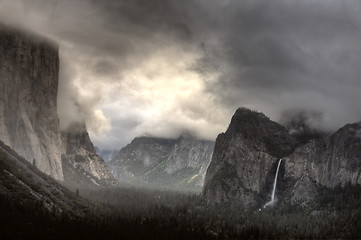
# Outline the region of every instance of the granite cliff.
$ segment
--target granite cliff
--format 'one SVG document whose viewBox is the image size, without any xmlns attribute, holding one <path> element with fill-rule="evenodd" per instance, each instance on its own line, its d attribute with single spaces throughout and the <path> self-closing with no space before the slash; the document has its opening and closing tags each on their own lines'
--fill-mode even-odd
<svg viewBox="0 0 361 240">
<path fill-rule="evenodd" d="M 279 158 L 283 159 L 280 166 L 277 189 L 279 198 L 290 198 L 293 203 L 305 205 L 316 198 L 320 187 L 330 188 L 350 182 L 354 184 L 361 184 L 360 174 L 361 170 L 360 123 L 346 125 L 335 133 L 331 135 L 314 137 L 305 141 L 304 137 L 300 140 L 297 135 L 292 135 L 289 130 L 279 124 L 268 119 L 264 114 L 243 108 L 236 111 L 226 132 L 221 134 L 217 138 L 211 163 L 207 171 L 203 193 L 209 203 L 237 202 L 249 207 L 259 207 L 268 202 Z"/>
<path fill-rule="evenodd" d="M 0 139 L 26 159 L 31 162 L 35 160 L 39 169 L 55 178 L 59 180 L 63 180 L 63 175 L 61 163 L 61 141 L 59 127 L 59 122 L 57 112 L 57 94 L 59 63 L 58 48 L 55 44 L 23 32 L 15 31 L 4 26 L 0 25 L 0 135 Z"/>
<path fill-rule="evenodd" d="M 87 187 L 94 184 L 98 186 L 115 185 L 116 181 L 105 164 L 104 160 L 97 154 L 94 146 L 89 137 L 85 124 L 75 123 L 66 130 L 61 132 L 63 150 L 62 153 L 62 165 L 64 174 L 65 184 L 73 188 L 78 188 Z"/>
<path fill-rule="evenodd" d="M 241 201 L 244 205 L 249 206 L 261 201 L 261 195 L 271 190 L 271 184 L 277 163 L 280 158 L 291 153 L 296 145 L 296 140 L 289 135 L 287 129 L 272 121 L 263 114 L 243 108 L 241 108 L 236 111 L 226 132 L 221 134 L 217 137 L 214 151 L 211 163 L 207 171 L 203 193 L 209 202 L 216 202 Z"/>
<path fill-rule="evenodd" d="M 206 170 L 210 162 L 215 142 L 199 140 L 190 136 L 182 136 L 177 139 L 169 139 L 146 137 L 135 138 L 132 142 L 122 149 L 114 159 L 107 163 L 116 178 L 120 181 L 134 183 L 138 184 L 155 185 L 159 187 L 173 187 L 193 189 L 200 189 L 203 185 Z"/>
<path fill-rule="evenodd" d="M 284 170 L 284 179 L 292 179 L 296 182 L 291 194 L 291 199 L 293 203 L 299 203 L 305 205 L 317 195 L 317 186 L 320 185 L 329 188 L 335 188 L 337 185 L 342 187 L 349 183 L 353 185 L 357 184 L 361 185 L 361 122 L 352 124 L 348 124 L 343 127 L 333 134 L 319 139 L 314 139 L 303 145 L 296 148 L 292 154 L 284 158 Z"/>
<path fill-rule="evenodd" d="M 59 65 L 58 47 L 56 44 L 32 34 L 0 25 L 0 140 L 42 171 L 56 179 L 67 182 L 78 178 L 78 174 L 85 175 L 88 182 L 99 184 L 106 184 L 113 181 L 112 176 L 106 167 L 103 159 L 97 155 L 86 130 L 85 124 L 74 124 L 78 126 L 64 132 L 60 131 L 57 109 L 57 100 Z M 67 172 L 63 172 L 64 165 Z"/>
</svg>

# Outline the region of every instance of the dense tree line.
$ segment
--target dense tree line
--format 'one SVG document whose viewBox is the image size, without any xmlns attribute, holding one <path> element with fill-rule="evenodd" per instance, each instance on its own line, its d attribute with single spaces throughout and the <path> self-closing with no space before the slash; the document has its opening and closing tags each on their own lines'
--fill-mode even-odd
<svg viewBox="0 0 361 240">
<path fill-rule="evenodd" d="M 325 239 L 329 238 L 356 239 L 361 235 L 361 210 L 357 208 L 361 202 L 359 187 L 349 185 L 344 188 L 336 188 L 332 190 L 325 190 L 319 201 L 314 206 L 319 210 L 299 208 L 283 203 L 271 209 L 260 211 L 242 209 L 241 205 L 208 206 L 198 194 L 189 194 L 166 191 L 130 188 L 122 188 L 91 190 L 79 190 L 80 194 L 94 202 L 95 210 L 85 217 L 73 218 L 66 214 L 56 214 L 45 209 L 41 202 L 14 201 L 0 194 L 0 239 L 153 239 L 312 239 Z M 340 209 L 341 205 L 348 206 Z"/>
</svg>

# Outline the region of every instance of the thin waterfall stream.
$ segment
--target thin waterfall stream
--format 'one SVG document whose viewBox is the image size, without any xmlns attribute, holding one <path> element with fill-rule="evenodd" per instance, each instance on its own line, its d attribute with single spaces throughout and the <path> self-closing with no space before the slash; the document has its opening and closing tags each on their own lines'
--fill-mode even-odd
<svg viewBox="0 0 361 240">
<path fill-rule="evenodd" d="M 282 159 L 280 159 L 278 163 L 278 164 L 275 177 L 273 185 L 272 195 L 271 196 L 271 200 L 265 204 L 263 208 L 265 208 L 270 205 L 273 205 L 275 201 L 275 197 L 277 182 L 278 174 L 280 166 Z"/>
</svg>

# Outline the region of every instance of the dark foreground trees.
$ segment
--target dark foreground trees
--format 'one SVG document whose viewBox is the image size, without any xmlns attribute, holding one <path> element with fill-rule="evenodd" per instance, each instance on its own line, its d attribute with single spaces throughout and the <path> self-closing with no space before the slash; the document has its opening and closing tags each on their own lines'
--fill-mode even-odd
<svg viewBox="0 0 361 240">
<path fill-rule="evenodd" d="M 314 207 L 321 210 L 302 209 L 284 205 L 280 205 L 267 211 L 255 211 L 245 210 L 240 206 L 236 205 L 222 206 L 208 206 L 204 203 L 199 195 L 164 191 L 128 188 L 104 189 L 93 191 L 79 191 L 83 196 L 90 199 L 96 207 L 85 217 L 75 217 L 68 214 L 59 214 L 46 209 L 41 202 L 14 201 L 0 194 L 0 239 L 143 239 L 336 239 L 358 239 L 361 235 L 361 209 L 353 206 L 361 204 L 358 190 L 348 185 L 347 189 L 335 189 L 333 193 L 325 191 L 325 195 Z M 350 207 L 340 208 L 340 196 L 342 196 L 342 204 Z M 319 206 L 321 203 L 329 208 Z"/>
</svg>

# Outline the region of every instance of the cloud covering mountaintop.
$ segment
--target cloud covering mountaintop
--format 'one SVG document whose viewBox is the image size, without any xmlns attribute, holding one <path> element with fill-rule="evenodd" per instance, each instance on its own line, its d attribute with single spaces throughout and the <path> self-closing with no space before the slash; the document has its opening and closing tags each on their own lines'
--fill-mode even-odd
<svg viewBox="0 0 361 240">
<path fill-rule="evenodd" d="M 281 119 L 284 112 L 305 110 L 317 113 L 317 121 L 312 123 L 323 129 L 335 129 L 349 122 L 359 121 L 361 117 L 361 2 L 354 0 L 343 1 L 335 0 L 277 0 L 273 1 L 261 0 L 206 0 L 154 0 L 61 0 L 0 0 L 0 22 L 29 29 L 56 40 L 60 44 L 61 69 L 58 104 L 60 121 L 64 129 L 73 121 L 86 120 L 93 140 L 98 147 L 119 149 L 136 136 L 149 135 L 164 137 L 176 137 L 184 131 L 191 131 L 201 138 L 214 139 L 218 133 L 225 130 L 235 109 L 240 106 L 249 107 L 263 112 L 275 120 Z"/>
</svg>

